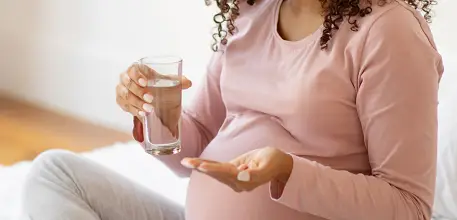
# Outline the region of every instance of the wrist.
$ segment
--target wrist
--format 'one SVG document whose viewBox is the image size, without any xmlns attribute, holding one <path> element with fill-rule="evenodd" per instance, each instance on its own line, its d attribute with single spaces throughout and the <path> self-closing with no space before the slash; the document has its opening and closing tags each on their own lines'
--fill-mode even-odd
<svg viewBox="0 0 457 220">
<path fill-rule="evenodd" d="M 283 154 L 282 157 L 280 167 L 278 174 L 275 179 L 280 182 L 286 184 L 292 172 L 293 166 L 293 160 L 292 156 L 283 152 L 281 153 Z"/>
</svg>

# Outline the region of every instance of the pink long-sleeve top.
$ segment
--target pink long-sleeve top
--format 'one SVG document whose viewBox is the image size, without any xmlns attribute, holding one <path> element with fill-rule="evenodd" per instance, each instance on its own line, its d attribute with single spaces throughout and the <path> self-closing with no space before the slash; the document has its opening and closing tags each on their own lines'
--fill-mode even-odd
<svg viewBox="0 0 457 220">
<path fill-rule="evenodd" d="M 360 31 L 352 32 L 348 23 L 343 23 L 326 50 L 320 50 L 321 29 L 300 41 L 292 42 L 283 40 L 277 32 L 278 13 L 282 0 L 260 0 L 253 6 L 241 5 L 241 14 L 236 23 L 238 30 L 223 51 L 215 53 L 208 67 L 206 78 L 199 86 L 194 101 L 184 110 L 182 121 L 182 152 L 176 155 L 157 157 L 181 176 L 190 176 L 186 208 L 186 220 L 318 220 L 323 219 L 340 220 L 421 220 L 430 218 L 433 202 L 437 140 L 437 95 L 439 79 L 443 71 L 441 58 L 436 49 L 428 25 L 419 13 L 397 0 L 381 6 L 373 2 L 373 14 L 359 19 Z M 181 166 L 180 161 L 183 157 L 198 157 L 220 161 L 228 161 L 246 152 L 267 146 L 273 146 L 293 155 L 293 169 L 287 184 L 281 186 L 275 183 L 266 184 L 248 193 L 236 193 L 226 186 L 209 177 Z"/>
</svg>

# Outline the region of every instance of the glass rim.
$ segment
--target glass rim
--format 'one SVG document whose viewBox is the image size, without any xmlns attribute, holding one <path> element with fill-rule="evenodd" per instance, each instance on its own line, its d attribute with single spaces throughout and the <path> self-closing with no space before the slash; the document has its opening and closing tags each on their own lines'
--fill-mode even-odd
<svg viewBox="0 0 457 220">
<path fill-rule="evenodd" d="M 178 56 L 174 55 L 154 55 L 152 56 L 146 56 L 139 59 L 138 62 L 142 64 L 146 64 L 163 65 L 167 65 L 180 63 L 182 62 L 182 58 Z"/>
</svg>

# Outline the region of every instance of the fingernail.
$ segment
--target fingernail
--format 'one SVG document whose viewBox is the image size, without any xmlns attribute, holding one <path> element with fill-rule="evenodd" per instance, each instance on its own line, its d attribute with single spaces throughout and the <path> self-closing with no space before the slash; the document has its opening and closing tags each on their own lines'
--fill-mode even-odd
<svg viewBox="0 0 457 220">
<path fill-rule="evenodd" d="M 146 112 L 151 113 L 153 109 L 153 106 L 149 104 L 145 104 L 144 103 L 143 108 Z"/>
<path fill-rule="evenodd" d="M 145 112 L 141 111 L 139 111 L 138 114 L 139 116 L 144 117 L 145 116 Z"/>
<path fill-rule="evenodd" d="M 250 181 L 250 175 L 248 171 L 242 171 L 238 173 L 237 178 L 239 181 L 246 182 Z"/>
<path fill-rule="evenodd" d="M 143 98 L 146 102 L 151 103 L 152 103 L 153 100 L 153 96 L 150 94 L 144 94 Z"/>
<path fill-rule="evenodd" d="M 140 86 L 145 87 L 147 86 L 147 81 L 145 79 L 141 78 L 140 78 L 138 82 L 139 82 Z"/>
<path fill-rule="evenodd" d="M 197 169 L 202 172 L 208 172 L 208 170 L 200 166 L 197 168 Z"/>
<path fill-rule="evenodd" d="M 190 164 L 188 160 L 184 159 L 182 161 L 181 159 L 181 164 L 185 167 L 192 169 L 195 169 L 196 167 L 194 165 Z"/>
</svg>

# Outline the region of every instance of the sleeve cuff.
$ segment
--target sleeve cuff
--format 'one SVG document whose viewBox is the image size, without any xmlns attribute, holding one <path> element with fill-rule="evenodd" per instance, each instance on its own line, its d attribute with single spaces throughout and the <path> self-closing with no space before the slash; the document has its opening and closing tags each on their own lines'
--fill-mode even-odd
<svg viewBox="0 0 457 220">
<path fill-rule="evenodd" d="M 293 159 L 293 166 L 292 171 L 288 180 L 286 184 L 275 181 L 270 181 L 270 196 L 272 200 L 284 205 L 295 210 L 302 211 L 304 210 L 300 210 L 303 205 L 305 201 L 306 193 L 307 189 L 315 188 L 311 184 L 315 178 L 314 167 L 313 162 L 303 158 L 290 154 Z"/>
</svg>

